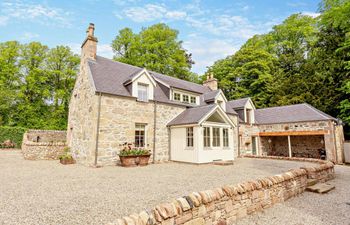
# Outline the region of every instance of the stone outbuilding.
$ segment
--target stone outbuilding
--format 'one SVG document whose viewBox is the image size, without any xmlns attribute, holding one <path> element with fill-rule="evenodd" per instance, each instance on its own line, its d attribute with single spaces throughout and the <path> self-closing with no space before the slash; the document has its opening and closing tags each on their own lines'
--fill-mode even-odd
<svg viewBox="0 0 350 225">
<path fill-rule="evenodd" d="M 90 24 L 87 31 L 87 36 L 82 45 L 80 72 L 75 85 L 70 102 L 67 135 L 67 141 L 77 162 L 88 165 L 114 165 L 119 159 L 118 154 L 125 144 L 131 144 L 135 147 L 147 149 L 152 153 L 151 160 L 155 162 L 167 161 L 171 160 L 192 163 L 210 163 L 214 161 L 232 161 L 239 155 L 245 154 L 298 156 L 319 158 L 318 149 L 325 148 L 329 160 L 342 162 L 342 127 L 336 119 L 306 104 L 262 109 L 256 109 L 250 98 L 228 101 L 223 93 L 218 87 L 217 81 L 211 73 L 202 85 L 182 80 L 134 66 L 111 60 L 97 55 L 97 39 L 94 35 L 94 25 Z"/>
</svg>

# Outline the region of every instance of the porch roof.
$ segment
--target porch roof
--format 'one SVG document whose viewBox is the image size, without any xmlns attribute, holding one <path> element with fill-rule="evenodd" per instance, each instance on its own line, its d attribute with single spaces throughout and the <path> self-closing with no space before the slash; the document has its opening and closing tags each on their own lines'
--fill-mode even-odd
<svg viewBox="0 0 350 225">
<path fill-rule="evenodd" d="M 187 109 L 176 117 L 171 121 L 168 124 L 168 126 L 180 125 L 191 124 L 196 124 L 200 122 L 202 118 L 203 118 L 216 107 L 216 104 L 212 104 L 210 105 L 202 106 L 198 107 L 190 108 Z"/>
</svg>

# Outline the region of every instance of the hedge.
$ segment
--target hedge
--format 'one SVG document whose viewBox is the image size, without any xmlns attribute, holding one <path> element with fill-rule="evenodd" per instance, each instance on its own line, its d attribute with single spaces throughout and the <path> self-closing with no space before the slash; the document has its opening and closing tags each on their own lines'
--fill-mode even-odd
<svg viewBox="0 0 350 225">
<path fill-rule="evenodd" d="M 21 148 L 23 136 L 24 134 L 27 130 L 27 128 L 19 127 L 12 127 L 0 126 L 0 144 L 7 140 L 10 140 L 16 144 L 16 148 Z"/>
</svg>

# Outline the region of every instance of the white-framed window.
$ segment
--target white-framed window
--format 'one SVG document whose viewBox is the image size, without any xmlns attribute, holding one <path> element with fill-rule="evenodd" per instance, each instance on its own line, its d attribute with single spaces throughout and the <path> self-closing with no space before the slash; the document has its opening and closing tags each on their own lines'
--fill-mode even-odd
<svg viewBox="0 0 350 225">
<path fill-rule="evenodd" d="M 215 147 L 219 147 L 220 145 L 220 128 L 213 127 L 212 129 L 213 131 L 212 146 Z"/>
<path fill-rule="evenodd" d="M 174 96 L 174 100 L 177 101 L 181 101 L 181 94 L 180 93 L 176 93 L 175 91 L 173 98 Z"/>
<path fill-rule="evenodd" d="M 228 131 L 229 132 L 228 128 L 223 128 L 223 147 L 229 147 L 229 135 Z"/>
<path fill-rule="evenodd" d="M 190 103 L 192 104 L 196 104 L 196 97 L 192 96 L 190 98 Z"/>
<path fill-rule="evenodd" d="M 141 101 L 147 102 L 148 100 L 148 85 L 146 84 L 138 83 L 137 87 L 138 89 L 138 100 Z"/>
<path fill-rule="evenodd" d="M 203 139 L 204 147 L 210 147 L 210 127 L 204 127 L 203 130 L 204 128 L 203 133 Z"/>
<path fill-rule="evenodd" d="M 146 124 L 136 123 L 135 126 L 135 147 L 145 147 L 146 133 Z"/>
<path fill-rule="evenodd" d="M 186 130 L 186 146 L 189 147 L 193 147 L 193 127 L 187 127 Z"/>
<path fill-rule="evenodd" d="M 189 96 L 184 94 L 182 96 L 182 101 L 185 103 L 189 103 Z"/>
</svg>

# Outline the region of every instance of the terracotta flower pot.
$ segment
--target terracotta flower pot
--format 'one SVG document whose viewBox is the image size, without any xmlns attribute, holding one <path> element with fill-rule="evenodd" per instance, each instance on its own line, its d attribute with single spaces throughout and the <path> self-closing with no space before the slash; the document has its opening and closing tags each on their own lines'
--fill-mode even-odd
<svg viewBox="0 0 350 225">
<path fill-rule="evenodd" d="M 119 156 L 121 163 L 122 166 L 125 167 L 133 167 L 137 166 L 138 162 L 137 161 L 138 156 Z"/>
<path fill-rule="evenodd" d="M 75 162 L 76 161 L 72 158 L 62 158 L 64 159 L 60 159 L 60 163 L 64 165 L 70 164 L 74 164 Z"/>
<path fill-rule="evenodd" d="M 146 155 L 140 155 L 139 158 L 139 166 L 144 166 L 148 165 L 149 160 L 150 158 L 150 154 Z"/>
</svg>

